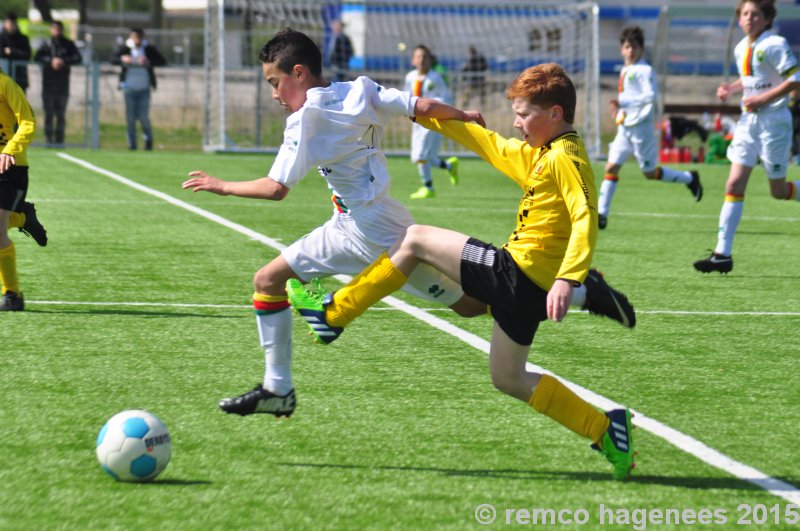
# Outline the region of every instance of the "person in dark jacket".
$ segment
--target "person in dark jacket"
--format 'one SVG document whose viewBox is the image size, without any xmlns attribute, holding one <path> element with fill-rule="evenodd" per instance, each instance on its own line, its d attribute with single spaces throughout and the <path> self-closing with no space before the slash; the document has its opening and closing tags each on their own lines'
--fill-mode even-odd
<svg viewBox="0 0 800 531">
<path fill-rule="evenodd" d="M 42 95 L 45 118 L 45 132 L 48 146 L 64 144 L 66 122 L 65 113 L 69 97 L 70 66 L 82 63 L 82 58 L 74 42 L 63 35 L 63 23 L 59 21 L 52 21 L 50 28 L 51 38 L 43 42 L 37 50 L 34 60 L 42 66 Z"/>
<path fill-rule="evenodd" d="M 30 60 L 32 53 L 30 42 L 27 36 L 21 33 L 17 24 L 17 17 L 15 13 L 9 12 L 5 17 L 3 24 L 3 29 L 0 33 L 0 58 L 7 59 L 11 64 L 8 73 L 25 92 L 28 86 L 27 64 Z"/>
<path fill-rule="evenodd" d="M 157 49 L 144 38 L 144 30 L 140 28 L 132 28 L 128 39 L 117 51 L 113 62 L 122 66 L 120 77 L 120 88 L 124 91 L 126 107 L 127 137 L 129 149 L 133 150 L 137 149 L 136 120 L 140 122 L 146 150 L 152 150 L 153 144 L 153 136 L 149 113 L 151 90 L 156 88 L 156 79 L 154 67 L 166 65 L 166 60 Z"/>
</svg>

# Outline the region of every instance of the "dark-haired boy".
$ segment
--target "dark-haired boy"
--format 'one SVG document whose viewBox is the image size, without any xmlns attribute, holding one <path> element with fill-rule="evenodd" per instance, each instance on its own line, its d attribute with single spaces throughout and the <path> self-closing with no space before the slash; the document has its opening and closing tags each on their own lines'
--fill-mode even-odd
<svg viewBox="0 0 800 531">
<path fill-rule="evenodd" d="M 390 180 L 386 159 L 381 150 L 381 138 L 386 122 L 396 116 L 413 116 L 483 122 L 480 112 L 460 110 L 433 99 L 415 97 L 406 92 L 382 87 L 367 77 L 360 77 L 354 81 L 329 83 L 322 78 L 321 53 L 315 43 L 303 33 L 287 28 L 277 33 L 262 49 L 260 55 L 264 77 L 272 87 L 272 97 L 289 112 L 282 145 L 268 176 L 249 181 L 228 182 L 194 170 L 182 188 L 219 194 L 280 201 L 311 169 L 317 169 L 332 191 L 333 214 L 330 220 L 287 248 L 255 274 L 253 299 L 260 341 L 265 353 L 266 368 L 263 383 L 239 396 L 219 401 L 220 408 L 227 412 L 240 414 L 267 413 L 279 416 L 291 416 L 297 402 L 291 376 L 291 315 L 285 289 L 286 280 L 297 279 L 304 281 L 336 274 L 356 274 L 388 249 L 414 221 L 407 209 L 389 196 Z M 445 304 L 464 317 L 485 314 L 485 305 L 465 296 L 459 285 L 435 269 L 427 266 L 419 269 L 409 280 L 406 290 L 426 299 Z"/>
<path fill-rule="evenodd" d="M 598 212 L 599 229 L 606 228 L 612 200 L 618 184 L 618 175 L 622 165 L 631 155 L 635 157 L 645 177 L 650 180 L 685 184 L 696 201 L 701 201 L 703 190 L 697 171 L 678 171 L 659 165 L 659 153 L 654 128 L 654 116 L 657 88 L 652 67 L 643 59 L 644 49 L 644 34 L 640 27 L 627 27 L 620 34 L 621 54 L 624 60 L 624 65 L 620 74 L 617 98 L 610 101 L 612 113 L 618 126 L 616 137 L 609 147 L 608 161 L 605 168 L 605 176 L 599 193 Z"/>
</svg>

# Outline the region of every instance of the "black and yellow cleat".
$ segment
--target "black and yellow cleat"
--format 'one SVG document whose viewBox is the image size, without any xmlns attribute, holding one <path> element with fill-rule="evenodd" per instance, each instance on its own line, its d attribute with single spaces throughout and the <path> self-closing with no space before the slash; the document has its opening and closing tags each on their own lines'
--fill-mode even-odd
<svg viewBox="0 0 800 531">
<path fill-rule="evenodd" d="M 22 293 L 18 294 L 12 291 L 8 291 L 2 295 L 2 299 L 0 299 L 0 311 L 24 311 L 24 298 Z"/>
<path fill-rule="evenodd" d="M 26 235 L 33 238 L 38 245 L 43 247 L 47 245 L 48 240 L 47 233 L 45 229 L 38 219 L 35 207 L 33 203 L 23 202 L 18 212 L 25 214 L 26 218 L 24 225 L 18 229 Z"/>
</svg>

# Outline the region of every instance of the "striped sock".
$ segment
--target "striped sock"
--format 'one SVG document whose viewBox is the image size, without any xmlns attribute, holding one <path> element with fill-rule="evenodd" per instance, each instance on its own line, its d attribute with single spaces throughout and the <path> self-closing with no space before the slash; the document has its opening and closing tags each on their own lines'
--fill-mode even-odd
<svg viewBox="0 0 800 531">
<path fill-rule="evenodd" d="M 286 395 L 293 388 L 291 371 L 292 363 L 292 323 L 287 295 L 276 296 L 263 294 L 256 292 L 253 296 L 253 302 L 255 310 L 260 343 L 264 350 L 265 360 L 265 371 L 263 385 L 264 389 L 279 395 Z"/>
<path fill-rule="evenodd" d="M 731 256 L 734 236 L 743 213 L 743 195 L 726 194 L 725 199 L 720 213 L 718 235 L 718 241 L 714 252 L 720 255 L 727 256 Z"/>
<path fill-rule="evenodd" d="M 610 206 L 618 184 L 618 176 L 611 174 L 606 174 L 601 185 L 598 201 L 598 213 L 607 217 L 610 212 Z"/>
</svg>

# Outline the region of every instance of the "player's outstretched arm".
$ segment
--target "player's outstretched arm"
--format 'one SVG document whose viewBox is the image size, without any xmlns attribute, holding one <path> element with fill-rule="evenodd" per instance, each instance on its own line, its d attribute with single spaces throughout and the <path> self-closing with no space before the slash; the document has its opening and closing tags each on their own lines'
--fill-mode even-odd
<svg viewBox="0 0 800 531">
<path fill-rule="evenodd" d="M 474 122 L 484 127 L 486 126 L 485 122 L 480 112 L 476 110 L 462 110 L 435 99 L 429 98 L 419 98 L 416 103 L 415 108 L 415 117 L 429 118 L 441 120 L 457 120 L 465 122 Z"/>
<path fill-rule="evenodd" d="M 289 188 L 269 177 L 264 177 L 249 181 L 229 182 L 210 175 L 202 171 L 195 170 L 189 173 L 190 179 L 183 182 L 182 188 L 196 192 L 201 191 L 206 191 L 220 195 L 231 195 L 250 198 L 274 200 L 282 200 L 289 193 Z"/>
</svg>

